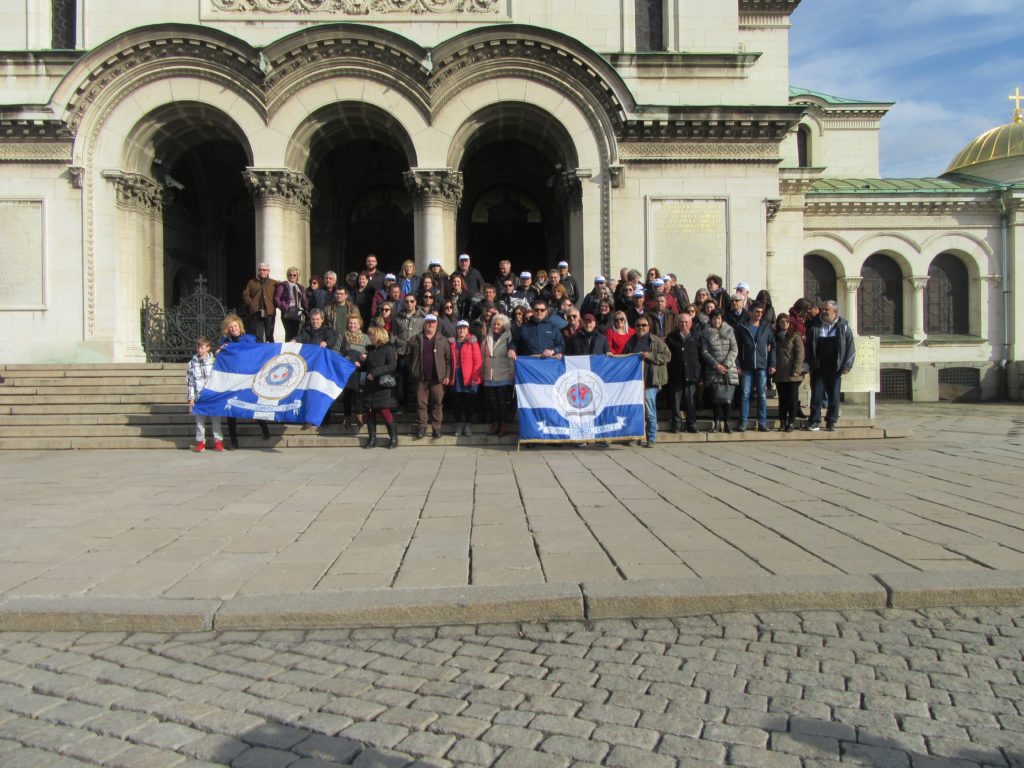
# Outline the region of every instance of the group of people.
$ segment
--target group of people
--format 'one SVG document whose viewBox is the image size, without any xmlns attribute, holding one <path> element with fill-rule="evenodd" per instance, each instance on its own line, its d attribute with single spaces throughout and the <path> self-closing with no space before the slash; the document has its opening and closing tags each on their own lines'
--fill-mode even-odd
<svg viewBox="0 0 1024 768">
<path fill-rule="evenodd" d="M 692 300 L 673 274 L 623 269 L 615 282 L 596 275 L 591 290 L 583 296 L 565 261 L 545 273 L 514 272 L 509 261 L 502 261 L 493 280 L 488 283 L 464 253 L 451 275 L 435 259 L 422 274 L 407 260 L 397 274 L 380 272 L 375 255 L 366 256 L 365 268 L 340 282 L 333 271 L 302 285 L 298 268 L 289 268 L 285 281 L 274 281 L 264 263 L 242 293 L 253 335 L 246 334 L 241 317 L 227 317 L 218 347 L 241 340 L 273 341 L 276 313 L 280 310 L 286 340 L 319 345 L 346 356 L 357 368 L 341 396 L 345 425 L 368 427 L 367 448 L 376 447 L 378 419 L 386 426 L 389 448 L 398 444 L 393 412 L 402 407 L 416 408 L 415 438 L 440 437 L 445 405 L 455 418 L 455 435 L 471 435 L 473 421 L 490 421 L 490 435 L 507 435 L 514 418 L 514 365 L 518 356 L 608 355 L 639 354 L 644 360 L 646 445 L 656 444 L 658 399 L 670 410 L 670 430 L 697 433 L 697 409 L 703 398 L 713 412 L 712 431 L 733 432 L 732 409 L 740 408 L 735 430 L 743 433 L 749 425 L 751 400 L 756 403 L 756 430 L 771 430 L 766 411 L 770 386 L 778 392 L 780 429 L 792 432 L 801 413 L 799 385 L 809 373 L 812 391 L 806 429 L 815 430 L 834 430 L 839 418 L 841 379 L 855 364 L 854 335 L 832 300 L 816 304 L 800 298 L 787 312 L 777 312 L 766 289 L 751 298 L 748 284 L 740 282 L 728 293 L 720 276 L 711 274 Z M 197 361 L 189 363 L 191 401 Z"/>
</svg>

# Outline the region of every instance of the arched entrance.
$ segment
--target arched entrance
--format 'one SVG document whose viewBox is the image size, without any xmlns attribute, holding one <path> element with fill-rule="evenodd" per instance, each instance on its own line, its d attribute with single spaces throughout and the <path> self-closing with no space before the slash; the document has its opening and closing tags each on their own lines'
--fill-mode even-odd
<svg viewBox="0 0 1024 768">
<path fill-rule="evenodd" d="M 127 144 L 128 168 L 137 168 L 160 187 L 162 200 L 162 275 L 163 295 L 152 297 L 171 307 L 195 290 L 195 279 L 202 274 L 207 280 L 207 289 L 229 307 L 238 307 L 245 283 L 252 276 L 255 247 L 254 207 L 242 177 L 251 157 L 244 134 L 227 115 L 208 106 L 194 103 L 176 103 L 154 110 L 141 121 Z"/>
<path fill-rule="evenodd" d="M 311 274 L 321 274 L 331 269 L 343 277 L 348 272 L 361 270 L 368 252 L 377 255 L 380 270 L 397 272 L 403 260 L 414 258 L 414 224 L 412 203 L 402 176 L 414 164 L 415 156 L 406 132 L 395 118 L 375 106 L 357 102 L 342 102 L 315 112 L 296 137 L 295 145 L 308 147 L 308 159 L 297 167 L 305 167 L 314 189 L 311 216 Z"/>
<path fill-rule="evenodd" d="M 515 271 L 549 268 L 562 259 L 569 260 L 573 234 L 572 213 L 581 211 L 579 184 L 572 172 L 577 168 L 576 152 L 570 136 L 551 115 L 531 105 L 500 103 L 472 115 L 459 138 L 464 142 L 458 168 L 462 173 L 464 185 L 463 198 L 457 221 L 457 250 L 472 254 L 474 266 L 489 280 L 496 274 L 500 260 L 509 259 Z"/>
</svg>

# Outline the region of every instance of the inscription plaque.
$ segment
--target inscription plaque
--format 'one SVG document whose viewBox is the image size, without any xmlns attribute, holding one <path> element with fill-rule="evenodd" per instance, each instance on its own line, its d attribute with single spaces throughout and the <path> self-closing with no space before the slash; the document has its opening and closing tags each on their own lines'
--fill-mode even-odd
<svg viewBox="0 0 1024 768">
<path fill-rule="evenodd" d="M 856 356 L 854 364 L 850 372 L 842 377 L 842 392 L 848 392 L 872 393 L 880 391 L 880 336 L 857 336 L 855 340 Z"/>
<path fill-rule="evenodd" d="M 41 201 L 9 200 L 0 200 L 0 232 L 4 233 L 0 241 L 0 287 L 0 310 L 44 309 L 43 205 Z"/>
<path fill-rule="evenodd" d="M 646 267 L 656 266 L 662 273 L 673 272 L 691 294 L 704 284 L 707 273 L 728 274 L 728 207 L 725 199 L 648 198 L 648 243 Z"/>
</svg>

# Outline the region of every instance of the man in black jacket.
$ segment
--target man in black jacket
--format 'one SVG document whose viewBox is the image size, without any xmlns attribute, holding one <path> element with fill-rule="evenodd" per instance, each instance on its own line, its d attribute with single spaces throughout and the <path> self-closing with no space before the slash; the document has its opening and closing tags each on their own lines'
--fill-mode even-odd
<svg viewBox="0 0 1024 768">
<path fill-rule="evenodd" d="M 696 423 L 696 405 L 695 392 L 697 383 L 702 377 L 702 368 L 703 346 L 701 334 L 694 332 L 692 316 L 687 312 L 682 312 L 676 320 L 676 329 L 666 336 L 665 341 L 671 353 L 671 358 L 668 364 L 668 382 L 672 408 L 671 431 L 675 433 L 679 432 L 682 425 L 681 403 L 685 412 L 685 431 L 689 433 L 699 433 Z"/>
<path fill-rule="evenodd" d="M 810 368 L 812 392 L 810 418 L 807 429 L 811 431 L 819 431 L 823 398 L 827 395 L 828 399 L 826 418 L 826 431 L 834 431 L 839 417 L 841 386 L 841 377 L 851 370 L 855 361 L 856 353 L 854 336 L 846 320 L 839 316 L 836 301 L 827 301 L 822 304 L 818 322 L 807 326 L 807 362 Z"/>
<path fill-rule="evenodd" d="M 609 354 L 610 350 L 607 338 L 603 333 L 598 332 L 596 318 L 593 314 L 588 313 L 581 317 L 581 327 L 568 343 L 567 355 L 590 355 Z"/>
</svg>

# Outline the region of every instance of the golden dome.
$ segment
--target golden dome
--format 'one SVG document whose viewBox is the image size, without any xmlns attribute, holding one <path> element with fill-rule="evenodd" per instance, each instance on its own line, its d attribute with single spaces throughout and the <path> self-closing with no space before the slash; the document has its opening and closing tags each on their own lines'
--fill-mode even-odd
<svg viewBox="0 0 1024 768">
<path fill-rule="evenodd" d="M 1019 116 L 1015 116 L 1014 122 L 994 128 L 979 136 L 971 142 L 955 157 L 944 173 L 962 172 L 975 166 L 985 163 L 1019 157 L 1024 158 L 1024 122 L 1020 121 Z"/>
</svg>

